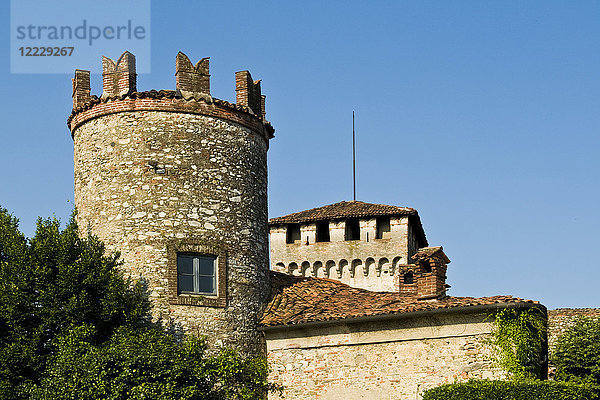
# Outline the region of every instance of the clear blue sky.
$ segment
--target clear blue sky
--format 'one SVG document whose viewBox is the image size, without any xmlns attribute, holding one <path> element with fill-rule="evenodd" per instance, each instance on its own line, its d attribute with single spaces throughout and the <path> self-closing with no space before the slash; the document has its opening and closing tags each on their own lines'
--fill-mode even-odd
<svg viewBox="0 0 600 400">
<path fill-rule="evenodd" d="M 352 198 L 351 113 L 356 110 L 358 200 L 413 207 L 419 210 L 430 244 L 443 246 L 452 261 L 449 267 L 450 294 L 464 296 L 507 294 L 539 300 L 548 307 L 600 307 L 600 262 L 595 255 L 600 237 L 600 138 L 600 1 L 387 1 L 217 2 L 181 1 L 152 1 L 151 73 L 138 76 L 138 90 L 174 88 L 174 58 L 179 49 L 195 61 L 210 55 L 213 97 L 234 101 L 234 71 L 249 69 L 255 79 L 263 79 L 263 93 L 267 95 L 267 116 L 277 130 L 269 152 L 269 208 L 272 217 Z M 0 146 L 0 204 L 20 219 L 22 231 L 31 236 L 38 216 L 53 216 L 66 220 L 72 210 L 73 192 L 72 141 L 65 121 L 71 110 L 71 74 L 10 75 L 9 48 L 9 4 L 2 4 L 2 61 L 0 72 L 2 126 Z M 93 93 L 100 94 L 100 76 L 92 75 Z"/>
</svg>

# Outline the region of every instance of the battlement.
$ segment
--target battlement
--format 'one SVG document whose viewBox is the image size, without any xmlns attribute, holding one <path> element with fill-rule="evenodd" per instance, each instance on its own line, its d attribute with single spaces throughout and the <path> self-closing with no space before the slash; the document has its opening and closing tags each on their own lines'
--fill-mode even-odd
<svg viewBox="0 0 600 400">
<path fill-rule="evenodd" d="M 197 93 L 195 92 L 210 94 L 209 57 L 203 58 L 194 65 L 193 65 L 185 53 L 179 52 L 176 57 L 176 88 L 183 93 L 186 92 Z"/>
<path fill-rule="evenodd" d="M 82 123 L 89 119 L 108 114 L 127 111 L 167 111 L 200 114 L 232 120 L 261 133 L 267 140 L 273 136 L 274 130 L 266 120 L 265 97 L 261 92 L 260 81 L 253 81 L 249 71 L 235 72 L 236 104 L 213 98 L 210 93 L 209 57 L 202 58 L 194 65 L 185 53 L 179 52 L 175 59 L 175 91 L 168 90 L 137 92 L 136 58 L 132 53 L 125 51 L 116 61 L 104 56 L 102 60 L 103 93 L 100 97 L 90 94 L 90 71 L 76 69 L 73 81 L 73 111 L 67 122 L 72 132 Z"/>
<path fill-rule="evenodd" d="M 135 56 L 126 50 L 119 58 L 116 62 L 108 57 L 103 56 L 102 62 L 103 78 L 103 92 L 102 97 L 110 97 L 120 95 L 127 95 L 137 91 L 136 85 L 137 81 L 136 66 Z"/>
</svg>

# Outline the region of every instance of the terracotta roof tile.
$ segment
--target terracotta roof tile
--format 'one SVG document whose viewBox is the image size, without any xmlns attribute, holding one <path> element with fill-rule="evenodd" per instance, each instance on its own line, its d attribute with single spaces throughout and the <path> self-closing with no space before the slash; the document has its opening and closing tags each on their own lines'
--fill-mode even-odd
<svg viewBox="0 0 600 400">
<path fill-rule="evenodd" d="M 442 246 L 437 246 L 435 247 L 429 247 L 419 248 L 416 253 L 411 257 L 416 260 L 431 258 L 435 256 L 441 257 L 446 263 L 450 263 L 449 259 L 444 252 Z"/>
<path fill-rule="evenodd" d="M 402 296 L 398 293 L 384 292 L 372 292 L 364 289 L 354 288 L 340 282 L 328 279 L 318 278 L 296 277 L 272 271 L 272 298 L 260 322 L 265 326 L 292 325 L 311 322 L 337 320 L 370 316 L 407 313 L 417 311 L 423 311 L 505 303 L 525 303 L 538 304 L 538 302 L 507 296 L 498 296 L 477 298 L 467 297 L 447 297 L 441 300 L 429 301 L 420 301 L 413 297 Z"/>
<path fill-rule="evenodd" d="M 349 218 L 363 218 L 381 216 L 389 216 L 418 215 L 417 211 L 413 208 L 367 203 L 355 200 L 353 201 L 344 201 L 283 216 L 268 220 L 270 225 L 290 223 L 312 222 L 322 220 L 329 220 Z"/>
</svg>

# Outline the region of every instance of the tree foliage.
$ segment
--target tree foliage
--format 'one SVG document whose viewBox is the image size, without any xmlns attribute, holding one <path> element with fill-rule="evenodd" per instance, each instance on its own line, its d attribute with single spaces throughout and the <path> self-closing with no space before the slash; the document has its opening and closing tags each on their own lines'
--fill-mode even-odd
<svg viewBox="0 0 600 400">
<path fill-rule="evenodd" d="M 141 284 L 124 279 L 118 268 L 120 263 L 118 254 L 106 256 L 103 244 L 94 237 L 80 238 L 74 217 L 62 231 L 56 219 L 38 220 L 36 232 L 32 239 L 27 239 L 18 229 L 18 221 L 4 209 L 0 208 L 0 399 L 246 399 L 259 398 L 271 387 L 266 383 L 267 369 L 264 359 L 243 359 L 231 350 L 224 350 L 216 356 L 206 356 L 204 342 L 197 338 L 178 339 L 159 325 L 151 323 L 148 295 Z"/>
<path fill-rule="evenodd" d="M 592 319 L 588 317 L 580 317 L 558 338 L 552 356 L 552 361 L 556 369 L 555 380 L 587 384 L 600 385 L 600 319 Z"/>
</svg>

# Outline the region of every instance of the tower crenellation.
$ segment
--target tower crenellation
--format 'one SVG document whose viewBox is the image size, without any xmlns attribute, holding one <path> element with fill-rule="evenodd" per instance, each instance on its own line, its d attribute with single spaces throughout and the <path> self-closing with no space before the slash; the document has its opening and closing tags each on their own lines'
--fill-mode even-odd
<svg viewBox="0 0 600 400">
<path fill-rule="evenodd" d="M 261 91 L 261 81 L 259 80 L 254 81 L 249 71 L 240 71 L 235 73 L 236 79 L 236 102 L 241 105 L 249 107 L 255 115 L 264 116 L 264 112 L 265 96 L 262 96 Z"/>
<path fill-rule="evenodd" d="M 76 109 L 88 103 L 92 99 L 91 95 L 90 78 L 90 71 L 76 69 L 74 78 L 72 79 L 73 91 L 72 98 L 73 96 L 73 109 Z"/>
<path fill-rule="evenodd" d="M 204 93 L 210 96 L 210 90 L 209 57 L 202 58 L 194 65 L 184 53 L 179 52 L 176 57 L 176 89 L 183 92 Z"/>
<path fill-rule="evenodd" d="M 108 97 L 120 95 L 126 95 L 137 91 L 137 80 L 135 56 L 126 50 L 119 58 L 116 62 L 108 57 L 103 57 L 102 61 L 103 91 L 102 97 Z"/>
<path fill-rule="evenodd" d="M 176 58 L 176 90 L 137 92 L 135 58 L 130 52 L 126 52 L 116 61 L 103 57 L 103 95 L 99 97 L 90 94 L 90 72 L 77 70 L 73 82 L 73 111 L 68 121 L 74 141 L 75 179 L 75 203 L 81 233 L 90 231 L 104 241 L 108 250 L 119 251 L 124 261 L 122 268 L 127 275 L 145 280 L 151 292 L 154 318 L 173 322 L 187 332 L 208 336 L 209 343 L 229 345 L 247 354 L 263 353 L 264 345 L 258 325 L 269 291 L 267 207 L 267 149 L 274 130 L 261 114 L 249 110 L 250 103 L 232 104 L 210 96 L 209 58 L 202 58 L 194 67 L 185 54 L 179 53 Z"/>
</svg>

